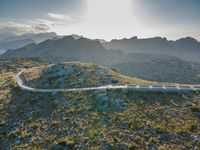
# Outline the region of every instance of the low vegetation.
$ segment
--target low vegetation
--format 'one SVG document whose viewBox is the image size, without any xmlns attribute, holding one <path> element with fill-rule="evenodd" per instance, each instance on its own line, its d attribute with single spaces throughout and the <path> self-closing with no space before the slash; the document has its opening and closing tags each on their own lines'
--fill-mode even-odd
<svg viewBox="0 0 200 150">
<path fill-rule="evenodd" d="M 0 60 L 1 69 L 0 88 L 1 95 L 0 96 L 0 145 L 1 149 L 128 149 L 200 149 L 200 93 L 170 93 L 172 94 L 155 92 L 150 93 L 121 90 L 110 90 L 82 92 L 58 93 L 46 94 L 26 92 L 21 90 L 17 85 L 14 77 L 19 68 L 24 67 L 37 67 L 39 62 L 32 60 L 25 60 L 21 61 L 9 60 L 9 65 Z M 29 72 L 23 75 L 28 78 Z M 84 65 L 79 63 L 74 66 Z M 88 65 L 92 68 L 97 66 Z M 40 65 L 45 65 L 42 61 Z M 40 69 L 36 69 L 38 74 Z"/>
</svg>

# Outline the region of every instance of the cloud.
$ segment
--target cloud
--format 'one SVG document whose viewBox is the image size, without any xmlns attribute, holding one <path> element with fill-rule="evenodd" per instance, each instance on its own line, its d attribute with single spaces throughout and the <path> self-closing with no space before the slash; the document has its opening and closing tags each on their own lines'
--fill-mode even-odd
<svg viewBox="0 0 200 150">
<path fill-rule="evenodd" d="M 62 21 L 68 24 L 77 22 L 81 21 L 83 17 L 78 16 L 80 15 L 72 14 L 67 14 L 69 15 L 54 13 L 47 13 L 47 14 L 49 18 L 50 19 Z"/>
<path fill-rule="evenodd" d="M 49 26 L 48 26 L 45 24 L 40 24 L 32 26 L 33 31 L 37 32 L 40 31 L 38 32 L 44 31 L 42 32 L 46 31 L 45 32 L 49 30 L 50 29 Z"/>
<path fill-rule="evenodd" d="M 55 19 L 66 20 L 70 20 L 70 19 L 67 15 L 59 14 L 52 13 L 48 13 L 48 16 Z"/>
<path fill-rule="evenodd" d="M 68 15 L 52 13 L 46 13 L 46 17 L 42 18 L 38 18 L 31 20 L 11 21 L 13 20 L 0 21 L 0 32 L 9 32 L 20 35 L 20 34 L 29 33 L 34 33 L 49 32 L 53 32 L 57 30 L 64 29 L 66 30 L 66 28 L 79 22 L 83 19 L 77 15 Z"/>
<path fill-rule="evenodd" d="M 6 22 L 0 22 L 0 28 L 1 32 L 11 32 L 16 34 L 33 33 L 37 33 L 46 32 L 50 31 L 50 25 L 44 23 L 40 21 L 41 22 L 37 21 L 34 22 L 30 21 L 29 23 L 29 21 L 22 23 L 23 22 L 8 21 Z"/>
<path fill-rule="evenodd" d="M 46 24 L 51 24 L 51 28 L 53 32 L 56 32 L 60 34 L 69 34 L 69 30 L 73 31 L 71 29 L 72 25 L 73 26 L 79 25 L 84 19 L 83 15 L 81 16 L 77 14 L 66 14 L 68 15 L 64 14 L 54 13 L 49 12 L 48 14 L 47 12 L 47 16 L 46 19 L 37 19 L 37 20 Z"/>
</svg>

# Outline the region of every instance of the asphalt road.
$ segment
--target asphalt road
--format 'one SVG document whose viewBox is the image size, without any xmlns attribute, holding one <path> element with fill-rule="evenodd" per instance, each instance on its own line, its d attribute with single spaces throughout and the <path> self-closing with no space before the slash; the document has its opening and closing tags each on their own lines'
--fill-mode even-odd
<svg viewBox="0 0 200 150">
<path fill-rule="evenodd" d="M 21 74 L 23 73 L 25 69 L 23 69 L 16 75 L 16 79 L 19 86 L 19 87 L 23 90 L 34 92 L 48 93 L 59 92 L 67 92 L 84 91 L 98 90 L 115 89 L 123 89 L 139 91 L 154 92 L 152 91 L 159 92 L 189 92 L 200 91 L 200 85 L 183 86 L 167 85 L 168 84 L 164 85 L 163 84 L 161 85 L 109 85 L 94 87 L 77 88 L 73 88 L 67 89 L 69 88 L 63 89 L 39 89 L 30 87 L 24 84 L 22 77 L 21 79 Z"/>
</svg>

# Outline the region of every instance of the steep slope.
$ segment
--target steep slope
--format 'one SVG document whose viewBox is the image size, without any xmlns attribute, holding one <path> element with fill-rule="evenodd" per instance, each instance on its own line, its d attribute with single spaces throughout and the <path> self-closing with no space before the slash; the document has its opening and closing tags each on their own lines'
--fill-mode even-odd
<svg viewBox="0 0 200 150">
<path fill-rule="evenodd" d="M 165 38 L 158 37 L 146 39 L 139 39 L 136 37 L 132 37 L 134 38 L 118 40 L 113 40 L 110 42 L 104 43 L 104 45 L 106 48 L 119 49 L 127 53 L 135 52 L 144 53 L 167 54 L 171 55 L 191 61 L 195 61 L 200 62 L 200 44 L 197 40 L 190 37 L 183 38 L 175 41 L 169 41 Z"/>
<path fill-rule="evenodd" d="M 155 54 L 145 54 L 135 53 L 131 53 L 126 55 L 126 61 L 112 64 L 111 66 L 121 73 L 129 76 L 133 76 L 147 80 L 159 81 L 166 82 L 187 83 L 191 83 L 195 84 L 196 83 L 200 83 L 200 64 L 191 62 L 185 61 L 176 57 L 173 57 L 168 55 L 160 54 L 161 55 Z"/>
</svg>

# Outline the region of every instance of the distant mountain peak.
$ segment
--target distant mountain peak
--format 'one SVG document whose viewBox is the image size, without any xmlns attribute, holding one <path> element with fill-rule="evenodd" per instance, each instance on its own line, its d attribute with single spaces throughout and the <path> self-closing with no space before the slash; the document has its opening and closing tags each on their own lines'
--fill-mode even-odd
<svg viewBox="0 0 200 150">
<path fill-rule="evenodd" d="M 138 39 L 138 37 L 136 36 L 134 36 L 129 39 Z"/>
<path fill-rule="evenodd" d="M 69 35 L 67 36 L 65 36 L 60 39 L 65 40 L 72 40 L 72 41 L 76 40 L 73 36 Z M 58 38 L 58 40 L 59 40 L 59 39 Z"/>
<path fill-rule="evenodd" d="M 69 36 L 72 36 L 75 40 L 76 38 L 76 40 L 81 38 L 84 37 L 76 34 L 72 34 Z"/>
<path fill-rule="evenodd" d="M 193 38 L 188 36 L 189 37 L 182 38 L 177 40 L 177 41 L 186 42 L 199 42 L 197 40 Z"/>
</svg>

